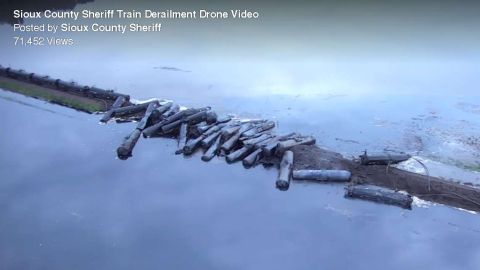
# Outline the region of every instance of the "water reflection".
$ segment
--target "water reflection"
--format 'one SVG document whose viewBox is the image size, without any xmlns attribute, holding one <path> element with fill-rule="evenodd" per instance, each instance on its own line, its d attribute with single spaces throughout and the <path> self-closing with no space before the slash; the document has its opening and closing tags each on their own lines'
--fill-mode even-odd
<svg viewBox="0 0 480 270">
<path fill-rule="evenodd" d="M 2 175 L 0 205 L 0 239 L 5 249 L 0 249 L 0 260 L 3 268 L 56 269 L 123 269 L 138 267 L 143 269 L 172 268 L 178 269 L 205 268 L 214 269 L 237 268 L 247 269 L 270 268 L 284 269 L 345 268 L 355 262 L 357 269 L 402 269 L 424 265 L 438 269 L 475 269 L 479 262 L 480 229 L 477 216 L 438 205 L 406 211 L 393 207 L 343 199 L 343 187 L 335 185 L 311 185 L 293 182 L 289 192 L 279 192 L 274 189 L 276 170 L 257 169 L 245 170 L 240 164 L 228 165 L 219 159 L 206 164 L 197 157 L 186 159 L 173 155 L 176 146 L 174 140 L 140 140 L 135 157 L 125 162 L 114 159 L 114 150 L 121 137 L 132 129 L 131 124 L 98 126 L 96 117 L 2 91 L 2 96 L 15 97 L 21 101 L 76 117 L 75 121 L 60 114 L 53 114 L 0 99 L 0 109 L 6 129 L 0 136 L 0 170 Z M 178 174 L 186 168 L 192 173 Z M 373 259 L 378 257 L 391 258 L 387 260 Z M 32 140 L 32 134 L 41 139 Z"/>
<path fill-rule="evenodd" d="M 98 127 L 96 118 L 53 105 L 3 92 L 6 96 L 59 113 L 54 114 L 0 99 L 4 128 L 0 135 L 0 245 L 0 268 L 13 269 L 159 269 L 223 269 L 228 268 L 251 269 L 267 268 L 286 269 L 344 268 L 379 269 L 431 268 L 438 269 L 477 269 L 480 261 L 478 216 L 438 205 L 406 211 L 392 207 L 343 199 L 343 187 L 332 185 L 307 185 L 294 182 L 288 192 L 277 192 L 274 187 L 276 171 L 260 169 L 245 170 L 239 165 L 229 166 L 222 161 L 205 163 L 198 158 L 184 159 L 173 155 L 175 144 L 168 140 L 141 140 L 135 151 L 135 158 L 123 163 L 114 159 L 114 151 L 123 136 L 132 130 L 129 124 Z M 338 0 L 303 4 L 251 5 L 263 12 L 262 19 L 249 24 L 192 22 L 169 22 L 162 35 L 103 35 L 91 33 L 75 35 L 78 45 L 70 47 L 16 47 L 9 41 L 14 34 L 10 25 L 0 25 L 1 48 L 0 63 L 55 77 L 118 90 L 138 99 L 167 98 L 190 107 L 212 106 L 216 111 L 278 120 L 280 133 L 294 131 L 314 135 L 321 145 L 349 156 L 368 150 L 407 150 L 440 163 L 438 174 L 473 182 L 479 175 L 467 170 L 454 171 L 445 167 L 449 157 L 470 164 L 478 159 L 478 152 L 463 139 L 480 134 L 477 109 L 480 99 L 476 86 L 480 84 L 479 64 L 478 6 L 445 2 L 444 8 L 432 8 L 431 2 L 405 1 L 410 5 L 372 1 L 368 4 L 338 5 Z M 132 2 L 99 0 L 84 6 L 93 9 L 132 7 Z M 163 1 L 143 1 L 137 7 L 166 8 L 183 6 Z M 192 72 L 172 72 L 173 68 Z M 203 7 L 203 2 L 190 7 Z M 434 157 L 448 157 L 439 161 Z"/>
</svg>

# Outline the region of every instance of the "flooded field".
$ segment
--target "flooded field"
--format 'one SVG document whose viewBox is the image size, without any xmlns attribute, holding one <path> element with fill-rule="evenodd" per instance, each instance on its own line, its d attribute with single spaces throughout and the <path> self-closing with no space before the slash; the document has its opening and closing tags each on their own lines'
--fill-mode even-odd
<svg viewBox="0 0 480 270">
<path fill-rule="evenodd" d="M 2 91 L 0 111 L 4 114 L 4 125 L 9 127 L 1 137 L 2 209 L 0 241 L 5 248 L 0 252 L 2 264 L 7 269 L 27 268 L 74 269 L 95 268 L 114 269 L 136 267 L 153 270 L 159 266 L 170 268 L 231 268 L 254 269 L 272 267 L 283 269 L 310 269 L 319 265 L 329 268 L 348 267 L 353 261 L 361 268 L 385 268 L 398 269 L 423 265 L 433 266 L 437 269 L 474 269 L 479 263 L 480 228 L 477 215 L 440 205 L 431 205 L 417 200 L 412 211 L 343 198 L 343 185 L 293 184 L 288 192 L 279 192 L 274 186 L 276 171 L 258 167 L 247 171 L 240 164 L 228 165 L 221 159 L 204 164 L 197 156 L 187 159 L 173 154 L 176 148 L 174 140 L 143 140 L 138 144 L 133 158 L 126 162 L 116 159 L 114 150 L 122 136 L 131 130 L 131 124 L 98 126 L 99 116 L 92 116 Z M 388 261 L 371 260 L 377 256 L 394 258 Z"/>
<path fill-rule="evenodd" d="M 4 128 L 0 136 L 0 269 L 272 269 L 339 269 L 353 266 L 357 269 L 477 269 L 480 264 L 480 229 L 478 214 L 417 200 L 412 211 L 344 198 L 343 186 L 293 183 L 286 193 L 275 189 L 276 170 L 257 167 L 246 171 L 240 164 L 227 165 L 222 159 L 206 163 L 197 156 L 186 158 L 174 155 L 176 142 L 168 139 L 140 140 L 134 151 L 134 157 L 126 161 L 116 159 L 115 149 L 135 124 L 97 124 L 102 115 L 90 115 L 0 90 L 0 108 Z M 76 38 L 81 46 L 65 47 L 20 48 L 2 40 L 0 64 L 105 88 L 112 88 L 136 99 L 165 98 L 186 106 L 210 106 L 219 113 L 230 113 L 247 118 L 259 117 L 275 120 L 280 133 L 293 131 L 315 136 L 319 145 L 349 157 L 359 155 L 365 150 L 409 153 L 425 164 L 430 174 L 480 186 L 480 86 L 478 35 L 470 35 L 478 22 L 462 23 L 464 8 L 457 8 L 453 17 L 462 30 L 435 27 L 440 24 L 425 6 L 423 19 L 414 15 L 409 23 L 400 23 L 404 11 L 392 14 L 390 24 L 378 23 L 386 17 L 361 9 L 369 19 L 329 21 L 336 16 L 348 18 L 349 10 L 323 11 L 317 27 L 295 28 L 311 24 L 309 17 L 302 17 L 289 24 L 279 19 L 286 12 L 281 8 L 268 9 L 257 6 L 265 14 L 260 21 L 242 26 L 232 23 L 218 24 L 212 28 L 208 23 L 170 22 L 162 35 L 107 36 L 81 32 Z M 423 173 L 425 168 L 410 160 L 398 167 Z M 107 1 L 95 1 L 75 8 L 105 9 Z M 0 25 L 0 36 L 13 36 L 11 25 Z M 306 6 L 290 10 L 297 14 L 313 12 Z M 399 25 L 395 34 L 389 32 L 391 25 Z M 119 0 L 117 7 L 128 5 Z M 355 33 L 363 29 L 364 36 Z"/>
</svg>

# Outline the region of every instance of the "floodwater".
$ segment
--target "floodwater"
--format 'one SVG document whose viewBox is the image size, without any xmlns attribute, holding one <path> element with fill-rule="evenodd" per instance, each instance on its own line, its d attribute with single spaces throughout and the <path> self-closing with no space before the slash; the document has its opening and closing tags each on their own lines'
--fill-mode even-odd
<svg viewBox="0 0 480 270">
<path fill-rule="evenodd" d="M 477 214 L 418 201 L 412 211 L 343 198 L 343 186 L 293 183 L 286 193 L 273 188 L 277 171 L 259 167 L 247 170 L 238 164 L 228 165 L 222 159 L 204 163 L 198 155 L 188 158 L 174 155 L 175 141 L 164 139 L 140 140 L 131 159 L 123 162 L 115 158 L 115 149 L 132 128 L 132 124 L 98 125 L 99 115 L 90 115 L 0 90 L 0 107 L 4 129 L 0 134 L 0 269 L 342 269 L 396 269 L 417 268 L 440 269 L 478 269 L 480 262 L 480 227 Z M 212 106 L 218 113 L 233 113 L 241 117 L 274 119 L 280 132 L 295 131 L 316 136 L 319 144 L 348 156 L 360 154 L 363 150 L 405 152 L 415 155 L 427 165 L 430 174 L 479 185 L 480 84 L 478 35 L 469 35 L 478 22 L 461 23 L 462 16 L 454 17 L 458 29 L 436 28 L 435 16 L 424 12 L 421 20 L 414 16 L 409 23 L 400 24 L 394 36 L 387 26 L 371 28 L 384 17 L 369 13 L 369 20 L 330 22 L 327 11 L 318 27 L 297 31 L 291 29 L 311 22 L 312 18 L 300 17 L 291 25 L 278 19 L 288 9 L 259 7 L 267 18 L 258 22 L 217 24 L 168 22 L 162 35 L 104 36 L 96 34 L 75 34 L 79 45 L 67 48 L 18 48 L 3 40 L 13 34 L 10 26 L 1 25 L 2 49 L 0 64 L 124 92 L 139 100 L 156 97 L 170 99 L 186 106 Z M 101 9 L 107 6 L 104 0 L 75 7 Z M 398 24 L 402 13 L 391 16 L 390 26 Z M 296 14 L 308 14 L 308 7 L 293 9 Z M 400 166 L 419 171 L 416 164 L 408 163 Z M 339 9 L 329 17 L 351 14 Z M 365 36 L 356 34 L 356 25 L 364 30 Z M 458 15 L 468 11 L 460 8 L 453 11 Z M 415 23 L 421 26 L 406 32 Z M 335 32 L 328 28 L 336 24 Z"/>
</svg>

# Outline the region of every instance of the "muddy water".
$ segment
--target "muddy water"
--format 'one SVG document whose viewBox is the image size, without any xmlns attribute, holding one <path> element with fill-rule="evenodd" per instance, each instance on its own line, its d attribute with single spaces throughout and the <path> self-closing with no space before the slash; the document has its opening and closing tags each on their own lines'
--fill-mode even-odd
<svg viewBox="0 0 480 270">
<path fill-rule="evenodd" d="M 240 165 L 228 165 L 219 159 L 206 164 L 196 156 L 186 159 L 173 155 L 176 143 L 166 140 L 142 140 L 135 149 L 133 158 L 125 162 L 114 158 L 117 145 L 132 128 L 130 124 L 98 126 L 98 118 L 0 90 L 0 109 L 5 129 L 0 134 L 0 268 L 11 269 L 159 269 L 226 269 L 313 269 L 317 268 L 398 269 L 423 267 L 437 269 L 477 269 L 480 264 L 480 229 L 477 215 L 439 205 L 429 205 L 419 201 L 413 211 L 343 199 L 343 186 L 294 184 L 288 192 L 279 192 L 274 187 L 276 171 L 259 168 L 246 170 Z M 276 120 L 281 132 L 297 131 L 315 136 L 319 144 L 348 156 L 357 154 L 366 149 L 373 151 L 407 151 L 426 164 L 431 174 L 478 184 L 480 115 L 478 35 L 471 34 L 478 22 L 462 23 L 463 8 L 440 14 L 455 18 L 458 29 L 437 27 L 442 22 L 427 8 L 408 23 L 403 22 L 401 13 L 385 17 L 360 8 L 360 13 L 370 15 L 354 20 L 348 10 L 330 8 L 315 20 L 302 16 L 288 24 L 280 18 L 292 9 L 296 15 L 314 12 L 308 6 L 270 9 L 259 8 L 267 11 L 263 20 L 242 26 L 234 23 L 218 24 L 169 23 L 163 35 L 103 36 L 96 34 L 79 34 L 75 36 L 80 45 L 66 48 L 20 48 L 3 41 L 13 35 L 9 26 L 1 24 L 2 50 L 0 64 L 125 92 L 140 100 L 155 97 L 172 99 L 186 106 L 211 106 L 220 113 L 233 113 L 245 117 L 262 117 Z M 108 6 L 103 0 L 76 8 L 102 9 Z M 400 165 L 421 172 L 422 168 L 414 162 Z M 118 1 L 119 8 L 129 6 Z"/>
</svg>

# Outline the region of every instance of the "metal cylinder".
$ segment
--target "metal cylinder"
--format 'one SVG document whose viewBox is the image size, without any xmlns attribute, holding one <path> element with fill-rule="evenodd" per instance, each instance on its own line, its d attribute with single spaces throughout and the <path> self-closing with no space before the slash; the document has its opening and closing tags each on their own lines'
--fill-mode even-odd
<svg viewBox="0 0 480 270">
<path fill-rule="evenodd" d="M 294 156 L 292 151 L 285 151 L 279 166 L 279 174 L 277 179 L 276 184 L 277 189 L 284 191 L 289 189 L 290 180 L 292 175 L 293 164 L 293 160 Z"/>
<path fill-rule="evenodd" d="M 68 91 L 72 92 L 76 94 L 84 95 L 86 91 L 85 87 L 83 85 L 79 85 L 73 82 L 72 81 L 68 87 Z"/>
<path fill-rule="evenodd" d="M 309 180 L 329 182 L 348 182 L 351 177 L 351 172 L 344 170 L 293 170 L 293 179 L 300 180 Z"/>
<path fill-rule="evenodd" d="M 6 76 L 7 74 L 7 68 L 4 67 L 0 65 L 0 75 L 2 76 Z"/>
<path fill-rule="evenodd" d="M 28 82 L 30 77 L 30 73 L 28 73 L 22 69 L 18 70 L 10 69 L 11 68 L 7 69 L 7 75 L 12 78 L 19 80 L 26 81 Z"/>
<path fill-rule="evenodd" d="M 60 90 L 67 91 L 69 90 L 70 83 L 65 81 L 63 81 L 59 79 L 57 79 L 55 83 L 56 87 Z"/>
<path fill-rule="evenodd" d="M 34 73 L 32 73 L 30 77 L 30 81 L 35 84 L 40 85 L 44 84 L 44 79 L 46 76 L 39 75 Z"/>
<path fill-rule="evenodd" d="M 192 139 L 188 141 L 187 142 L 183 149 L 183 154 L 186 155 L 190 155 L 194 153 L 197 148 L 200 144 L 201 140 L 203 139 L 203 135 L 195 139 Z"/>
<path fill-rule="evenodd" d="M 206 121 L 208 124 L 212 124 L 217 122 L 217 118 L 218 118 L 217 114 L 213 111 L 209 111 L 207 114 L 206 119 Z"/>
<path fill-rule="evenodd" d="M 407 154 L 384 154 L 368 155 L 366 151 L 363 155 L 360 155 L 360 163 L 363 165 L 385 165 L 394 164 L 408 160 L 411 156 Z"/>
<path fill-rule="evenodd" d="M 112 90 L 106 90 L 93 86 L 89 86 L 88 88 L 88 92 L 86 92 L 86 95 L 97 98 L 102 99 L 116 100 L 119 96 L 123 96 L 127 97 L 127 100 L 129 100 L 129 96 L 122 94 L 116 93 Z"/>
<path fill-rule="evenodd" d="M 132 156 L 132 152 L 141 134 L 141 130 L 135 129 L 129 136 L 125 138 L 124 142 L 117 148 L 117 155 L 119 159 L 124 160 L 125 160 Z"/>
<path fill-rule="evenodd" d="M 383 188 L 376 187 L 367 185 L 353 185 L 346 188 L 345 197 L 361 199 L 385 204 L 398 206 L 407 209 L 411 209 L 411 207 L 413 200 L 410 195 L 397 192 Z"/>
<path fill-rule="evenodd" d="M 50 78 L 49 76 L 44 76 L 37 79 L 36 77 L 35 79 L 37 84 L 48 87 L 55 88 L 57 87 L 57 79 Z"/>
</svg>

